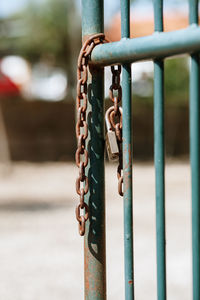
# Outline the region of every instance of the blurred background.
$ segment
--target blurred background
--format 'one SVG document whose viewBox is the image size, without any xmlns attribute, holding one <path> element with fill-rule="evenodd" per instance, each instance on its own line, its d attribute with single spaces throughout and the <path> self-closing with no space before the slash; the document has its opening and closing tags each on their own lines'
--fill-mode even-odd
<svg viewBox="0 0 200 300">
<path fill-rule="evenodd" d="M 82 239 L 78 236 L 74 210 L 76 197 L 74 185 L 77 172 L 74 161 L 74 155 L 76 147 L 75 124 L 76 61 L 81 45 L 81 23 L 80 0 L 73 1 L 67 0 L 1 0 L 0 5 L 0 238 L 0 299 L 10 300 L 49 299 L 83 299 L 83 258 Z M 166 155 L 168 164 L 166 170 L 167 196 L 167 250 L 169 255 L 168 266 L 168 292 L 172 299 L 191 299 L 191 277 L 190 196 L 188 156 L 189 152 L 188 98 L 190 60 L 187 56 L 165 60 L 165 99 Z M 133 110 L 134 172 L 134 210 L 136 279 L 136 295 L 141 299 L 156 299 L 155 241 L 155 217 L 153 153 L 153 62 L 143 62 L 132 64 L 133 83 Z M 123 238 L 122 200 L 117 196 L 117 191 L 116 166 L 106 165 L 107 211 L 108 239 L 107 247 L 108 255 L 108 299 L 123 300 Z M 151 0 L 134 0 L 131 6 L 131 38 L 153 34 L 154 29 L 153 16 L 153 5 Z M 188 2 L 183 0 L 165 0 L 164 5 L 165 16 L 164 21 L 165 32 L 188 27 Z M 120 40 L 120 1 L 110 0 L 105 2 L 105 34 L 112 41 Z M 111 77 L 109 68 L 105 69 L 105 102 L 109 105 L 107 100 Z M 118 200 L 119 206 L 114 205 Z M 113 247 L 116 251 L 113 256 Z"/>
</svg>

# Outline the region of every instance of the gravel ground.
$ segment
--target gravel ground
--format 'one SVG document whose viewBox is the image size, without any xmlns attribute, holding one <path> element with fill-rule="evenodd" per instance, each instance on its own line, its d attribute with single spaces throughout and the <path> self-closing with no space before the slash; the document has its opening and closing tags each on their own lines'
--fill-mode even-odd
<svg viewBox="0 0 200 300">
<path fill-rule="evenodd" d="M 18 163 L 13 165 L 8 169 L 0 165 L 0 294 L 0 300 L 71 300 L 84 299 L 83 294 L 83 240 L 77 234 L 77 224 L 74 214 L 74 208 L 77 201 L 74 186 L 77 170 L 74 164 L 58 163 L 36 164 Z M 171 162 L 166 168 L 166 201 L 167 243 L 167 277 L 168 299 L 173 300 L 191 300 L 191 230 L 190 175 L 188 163 Z M 155 218 L 155 209 L 154 170 L 153 165 L 138 164 L 134 166 L 134 211 L 135 282 L 136 300 L 156 300 L 156 275 Z M 122 199 L 116 194 L 116 167 L 109 164 L 106 168 L 107 242 L 107 280 L 108 300 L 124 300 L 123 275 L 123 212 Z"/>
</svg>

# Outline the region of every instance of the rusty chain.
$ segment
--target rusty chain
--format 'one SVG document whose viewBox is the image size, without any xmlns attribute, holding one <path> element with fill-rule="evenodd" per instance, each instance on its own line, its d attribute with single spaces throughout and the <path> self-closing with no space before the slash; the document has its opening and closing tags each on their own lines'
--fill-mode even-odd
<svg viewBox="0 0 200 300">
<path fill-rule="evenodd" d="M 88 192 L 89 188 L 89 182 L 88 178 L 85 173 L 85 169 L 88 165 L 89 157 L 88 152 L 86 146 L 86 140 L 88 136 L 88 129 L 87 118 L 86 113 L 88 100 L 87 95 L 88 64 L 92 51 L 96 45 L 106 42 L 104 33 L 99 33 L 101 34 L 96 34 L 88 38 L 85 42 L 82 47 L 78 58 L 77 75 L 77 100 L 76 98 L 77 106 L 77 121 L 76 126 L 77 148 L 75 157 L 76 161 L 76 164 L 79 169 L 79 175 L 76 181 L 76 191 L 80 198 L 80 202 L 76 208 L 76 218 L 79 224 L 79 232 L 82 237 L 85 232 L 85 223 L 89 217 L 89 209 L 87 205 L 84 200 L 85 196 Z"/>
<path fill-rule="evenodd" d="M 109 89 L 109 97 L 113 103 L 113 109 L 112 111 L 109 115 L 109 120 L 116 133 L 117 141 L 119 149 L 119 163 L 117 168 L 118 188 L 118 192 L 120 196 L 123 196 L 123 173 L 122 152 L 122 110 L 120 106 L 119 108 L 119 103 L 121 102 L 122 96 L 122 88 L 120 84 L 121 66 L 117 65 L 115 69 L 115 66 L 111 66 L 112 78 L 112 83 Z"/>
</svg>

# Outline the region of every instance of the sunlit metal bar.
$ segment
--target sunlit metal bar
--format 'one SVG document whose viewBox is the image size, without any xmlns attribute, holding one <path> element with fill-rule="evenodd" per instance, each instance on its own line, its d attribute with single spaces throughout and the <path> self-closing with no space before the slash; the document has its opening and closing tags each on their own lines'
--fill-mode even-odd
<svg viewBox="0 0 200 300">
<path fill-rule="evenodd" d="M 157 300 L 166 300 L 166 262 L 165 239 L 165 166 L 164 143 L 164 63 L 162 59 L 154 61 L 154 162 L 155 166 L 156 198 L 156 229 L 157 251 Z M 154 0 L 154 14 L 155 32 L 163 32 L 163 0 Z"/>
<path fill-rule="evenodd" d="M 90 162 L 87 172 L 89 180 L 89 191 L 87 199 L 86 198 L 90 214 L 89 219 L 86 223 L 86 231 L 84 239 L 84 253 L 85 275 L 85 300 L 106 300 L 106 282 L 105 259 L 105 209 L 104 186 L 104 87 L 104 79 L 103 68 L 91 72 L 89 78 L 88 97 L 89 103 L 87 111 L 87 118 L 89 129 L 89 139 L 87 147 L 89 152 Z M 82 0 L 82 35 L 84 40 L 90 35 L 96 33 L 103 32 L 103 0 Z"/>
<path fill-rule="evenodd" d="M 192 241 L 193 263 L 193 300 L 200 300 L 200 132 L 199 134 L 200 126 L 200 87 L 199 89 L 200 81 L 200 76 L 199 55 L 200 54 L 196 53 L 191 56 L 190 84 L 190 151 L 191 169 L 192 191 Z M 198 0 L 189 0 L 189 9 L 190 13 L 189 14 L 190 24 L 198 24 Z"/>
<path fill-rule="evenodd" d="M 125 300 L 134 300 L 134 288 L 133 255 L 133 232 L 132 191 L 132 125 L 132 117 L 131 84 L 132 84 L 131 77 L 131 64 L 122 64 L 122 91 L 123 123 L 123 179 L 124 195 L 123 199 L 124 207 L 124 241 L 125 281 Z M 121 0 L 121 32 L 122 38 L 130 38 L 130 0 Z"/>
<path fill-rule="evenodd" d="M 116 42 L 108 43 L 103 45 L 99 45 L 93 50 L 91 58 L 92 63 L 105 66 L 118 63 L 129 63 L 137 61 L 146 60 L 156 59 L 165 57 L 169 57 L 175 55 L 187 53 L 193 53 L 200 50 L 200 28 L 194 24 L 189 27 L 185 29 L 180 30 L 171 32 L 161 32 L 163 33 L 155 32 L 153 35 L 149 36 L 131 39 L 127 39 L 125 38 L 120 41 Z"/>
</svg>

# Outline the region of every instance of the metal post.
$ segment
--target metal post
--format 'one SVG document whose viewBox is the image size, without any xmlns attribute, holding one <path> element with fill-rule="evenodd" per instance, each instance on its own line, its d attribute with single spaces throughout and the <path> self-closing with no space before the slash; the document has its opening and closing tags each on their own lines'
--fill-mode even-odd
<svg viewBox="0 0 200 300">
<path fill-rule="evenodd" d="M 193 300 L 200 300 L 200 136 L 199 132 L 200 128 L 200 90 L 199 86 L 200 80 L 199 54 L 192 54 L 191 57 L 190 84 L 190 152 L 191 170 L 192 192 L 192 241 L 193 263 Z M 198 0 L 190 0 L 190 24 L 194 24 L 198 25 Z"/>
<path fill-rule="evenodd" d="M 133 255 L 133 233 L 132 198 L 132 129 L 131 131 L 132 123 L 132 112 L 131 85 L 131 64 L 122 64 L 122 87 L 123 95 L 122 93 L 123 121 L 123 176 L 124 198 L 123 197 L 124 204 L 124 249 L 125 271 L 125 300 L 134 300 L 134 288 Z M 130 0 L 121 0 L 121 32 L 122 38 L 130 38 Z"/>
<path fill-rule="evenodd" d="M 89 127 L 89 141 L 87 146 L 89 151 L 90 163 L 87 170 L 89 181 L 89 192 L 86 200 L 88 204 L 90 215 L 89 219 L 86 223 L 86 231 L 84 239 L 84 252 L 85 274 L 85 300 L 106 300 L 106 281 L 105 258 L 105 208 L 104 185 L 104 100 L 104 74 L 103 69 L 97 68 L 90 68 L 90 73 L 88 85 L 88 99 L 89 103 L 87 111 L 87 115 Z M 103 0 L 82 0 L 82 36 L 84 41 L 87 37 L 96 33 L 103 32 L 104 28 L 103 27 L 104 20 L 103 15 Z"/>
<path fill-rule="evenodd" d="M 165 232 L 165 168 L 164 145 L 164 64 L 163 60 L 155 60 L 154 63 L 154 161 L 155 165 L 156 185 L 156 226 L 157 248 L 157 300 L 166 300 L 166 265 Z M 159 32 L 163 31 L 163 0 L 154 0 L 154 8 L 155 30 Z"/>
</svg>

